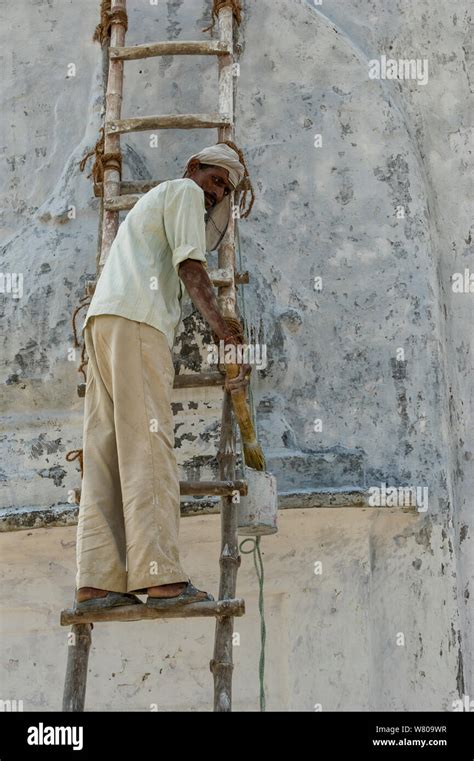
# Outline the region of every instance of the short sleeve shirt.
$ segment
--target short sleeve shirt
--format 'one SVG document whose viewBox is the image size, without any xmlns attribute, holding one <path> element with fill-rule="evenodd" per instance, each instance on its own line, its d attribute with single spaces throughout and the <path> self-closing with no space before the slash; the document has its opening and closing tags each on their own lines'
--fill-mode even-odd
<svg viewBox="0 0 474 761">
<path fill-rule="evenodd" d="M 121 223 L 98 281 L 87 313 L 83 330 L 91 316 L 102 314 L 116 314 L 135 321 L 147 323 L 164 333 L 171 350 L 175 341 L 177 328 L 181 318 L 181 301 L 184 288 L 178 274 L 179 263 L 189 258 L 201 261 L 206 267 L 205 205 L 203 189 L 188 177 L 164 182 L 144 195 Z"/>
</svg>

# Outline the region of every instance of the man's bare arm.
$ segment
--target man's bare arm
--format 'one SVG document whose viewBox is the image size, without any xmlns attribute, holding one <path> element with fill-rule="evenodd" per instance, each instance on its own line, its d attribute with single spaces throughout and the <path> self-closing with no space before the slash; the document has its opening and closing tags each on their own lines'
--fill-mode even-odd
<svg viewBox="0 0 474 761">
<path fill-rule="evenodd" d="M 178 266 L 179 276 L 184 283 L 193 303 L 217 336 L 222 339 L 229 335 L 229 329 L 219 309 L 213 286 L 202 262 L 191 259 L 186 259 Z M 227 379 L 226 386 L 229 391 L 236 390 L 247 385 L 248 381 L 245 376 L 251 372 L 251 365 L 241 364 L 238 375 L 234 380 Z M 228 342 L 236 343 L 235 339 Z"/>
<path fill-rule="evenodd" d="M 229 334 L 229 329 L 218 307 L 216 296 L 212 284 L 204 266 L 201 261 L 190 259 L 186 259 L 179 266 L 179 276 L 184 283 L 191 299 L 193 303 L 218 337 L 222 339 Z"/>
</svg>

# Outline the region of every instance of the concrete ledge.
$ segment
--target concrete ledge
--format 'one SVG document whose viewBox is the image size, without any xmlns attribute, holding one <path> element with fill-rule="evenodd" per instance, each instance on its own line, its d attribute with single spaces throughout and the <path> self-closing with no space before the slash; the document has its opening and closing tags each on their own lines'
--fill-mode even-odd
<svg viewBox="0 0 474 761">
<path fill-rule="evenodd" d="M 369 504 L 369 492 L 357 489 L 351 490 L 323 489 L 319 491 L 302 490 L 291 492 L 280 492 L 278 496 L 278 509 L 341 508 L 351 508 L 401 512 L 417 515 L 417 507 L 374 507 Z M 66 503 L 52 506 L 48 508 L 23 507 L 19 508 L 13 507 L 0 509 L 0 532 L 28 530 L 39 528 L 60 527 L 77 525 L 79 506 Z M 181 501 L 181 517 L 187 517 L 195 515 L 220 514 L 220 500 L 215 498 Z"/>
</svg>

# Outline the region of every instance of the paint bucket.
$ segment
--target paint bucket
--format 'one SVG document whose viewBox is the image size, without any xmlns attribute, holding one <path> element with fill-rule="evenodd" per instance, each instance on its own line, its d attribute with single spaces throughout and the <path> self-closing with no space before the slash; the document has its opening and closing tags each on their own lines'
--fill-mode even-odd
<svg viewBox="0 0 474 761">
<path fill-rule="evenodd" d="M 243 478 L 248 482 L 248 492 L 247 496 L 241 495 L 238 505 L 238 534 L 246 536 L 273 534 L 277 532 L 277 514 L 278 506 L 277 485 L 275 476 L 265 471 L 258 471 L 244 466 Z"/>
</svg>

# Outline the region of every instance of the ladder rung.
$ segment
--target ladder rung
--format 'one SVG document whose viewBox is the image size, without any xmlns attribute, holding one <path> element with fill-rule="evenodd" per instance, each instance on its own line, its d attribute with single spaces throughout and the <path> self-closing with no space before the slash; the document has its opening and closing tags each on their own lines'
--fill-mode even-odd
<svg viewBox="0 0 474 761">
<path fill-rule="evenodd" d="M 125 47 L 109 47 L 109 57 L 114 60 L 133 60 L 151 57 L 169 55 L 221 55 L 232 54 L 232 48 L 226 43 L 219 41 L 167 41 L 163 42 Z"/>
<path fill-rule="evenodd" d="M 234 281 L 237 284 L 249 284 L 249 272 L 237 273 L 232 278 L 232 270 L 221 268 L 219 269 L 208 270 L 209 277 L 214 286 L 219 287 L 231 285 Z M 85 291 L 88 296 L 92 296 L 94 294 L 96 286 L 96 281 L 92 280 L 86 281 Z"/>
<path fill-rule="evenodd" d="M 216 112 L 207 114 L 177 114 L 150 116 L 111 120 L 105 123 L 105 127 L 107 135 L 119 134 L 123 133 L 156 129 L 170 129 L 217 128 L 231 125 L 231 121 L 228 114 L 221 114 Z"/>
<path fill-rule="evenodd" d="M 163 180 L 146 179 L 144 180 L 125 180 L 120 183 L 120 194 L 126 194 L 145 193 L 167 180 Z M 99 182 L 94 185 L 94 192 L 97 198 L 103 196 L 103 183 Z M 250 190 L 250 185 L 248 178 L 244 177 L 240 185 L 240 189 L 245 190 L 245 189 Z"/>
<path fill-rule="evenodd" d="M 143 194 L 156 187 L 167 180 L 158 180 L 148 179 L 146 180 L 125 180 L 120 182 L 120 194 L 131 194 L 138 193 Z M 94 193 L 96 197 L 103 197 L 103 183 L 99 182 L 94 185 Z"/>
<path fill-rule="evenodd" d="M 210 279 L 213 285 L 217 287 L 229 286 L 233 284 L 249 284 L 249 272 L 247 271 L 240 273 L 236 272 L 232 276 L 232 269 L 219 269 L 209 270 L 208 273 Z"/>
<path fill-rule="evenodd" d="M 244 480 L 237 480 L 221 481 L 217 480 L 215 481 L 179 481 L 180 493 L 181 496 L 233 496 L 236 491 L 241 495 L 246 496 L 248 493 L 248 483 Z M 81 488 L 74 489 L 75 494 L 76 504 L 80 504 L 81 492 Z"/>
<path fill-rule="evenodd" d="M 175 375 L 173 387 L 174 389 L 208 387 L 224 386 L 225 377 L 223 374 L 217 371 L 206 371 L 208 372 L 194 373 L 188 373 Z"/>
<path fill-rule="evenodd" d="M 234 274 L 232 269 L 220 268 L 219 269 L 209 270 L 208 273 L 210 279 L 213 285 L 217 287 L 228 286 L 232 285 L 234 282 Z"/>
<path fill-rule="evenodd" d="M 209 371 L 208 372 L 194 373 L 175 375 L 173 389 L 194 388 L 215 387 L 224 385 L 224 375 L 219 372 Z M 77 386 L 78 397 L 85 398 L 86 383 L 82 383 Z"/>
<path fill-rule="evenodd" d="M 246 480 L 230 480 L 228 481 L 180 481 L 180 494 L 183 496 L 232 496 L 236 491 L 245 496 L 248 492 L 248 485 Z"/>
<path fill-rule="evenodd" d="M 125 194 L 118 196 L 113 197 L 109 199 L 105 200 L 104 205 L 105 209 L 112 211 L 120 211 L 129 210 L 133 208 L 135 204 L 139 201 L 142 196 L 143 195 L 136 193 L 132 194 Z"/>
<path fill-rule="evenodd" d="M 245 612 L 245 600 L 237 598 L 233 599 L 190 603 L 182 606 L 176 606 L 161 610 L 152 608 L 143 603 L 141 604 L 122 606 L 94 612 L 76 612 L 72 609 L 62 610 L 60 616 L 60 625 L 65 626 L 76 624 L 82 624 L 98 622 L 121 622 L 167 618 L 206 617 L 243 616 Z"/>
</svg>

